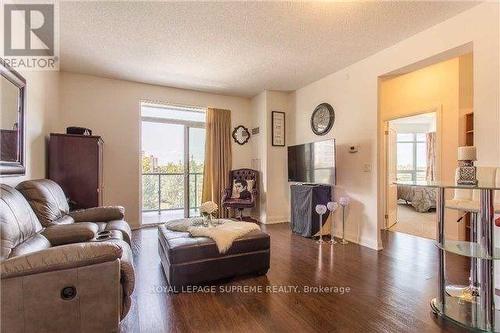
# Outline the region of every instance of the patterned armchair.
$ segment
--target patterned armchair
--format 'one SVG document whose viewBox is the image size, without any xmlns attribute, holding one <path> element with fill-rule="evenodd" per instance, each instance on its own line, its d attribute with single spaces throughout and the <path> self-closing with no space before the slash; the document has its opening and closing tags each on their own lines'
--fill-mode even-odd
<svg viewBox="0 0 500 333">
<path fill-rule="evenodd" d="M 243 214 L 243 210 L 246 208 L 252 208 L 255 206 L 258 195 L 258 189 L 257 191 L 258 181 L 258 171 L 250 169 L 238 169 L 230 171 L 229 176 L 229 180 L 228 187 L 224 189 L 222 201 L 224 208 L 228 209 L 232 208 L 240 212 L 239 219 L 242 220 Z M 250 195 L 243 198 L 232 198 L 233 184 L 240 180 L 249 181 L 253 181 L 253 185 L 251 189 L 249 189 Z"/>
</svg>

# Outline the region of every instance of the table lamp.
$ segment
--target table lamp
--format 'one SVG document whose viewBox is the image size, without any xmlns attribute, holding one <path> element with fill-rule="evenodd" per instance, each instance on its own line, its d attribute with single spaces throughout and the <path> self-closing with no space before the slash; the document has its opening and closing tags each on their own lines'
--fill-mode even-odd
<svg viewBox="0 0 500 333">
<path fill-rule="evenodd" d="M 476 159 L 476 150 L 475 146 L 463 146 L 458 148 L 458 167 L 457 184 L 464 185 L 477 185 L 478 183 L 476 176 L 476 167 L 472 164 Z"/>
</svg>

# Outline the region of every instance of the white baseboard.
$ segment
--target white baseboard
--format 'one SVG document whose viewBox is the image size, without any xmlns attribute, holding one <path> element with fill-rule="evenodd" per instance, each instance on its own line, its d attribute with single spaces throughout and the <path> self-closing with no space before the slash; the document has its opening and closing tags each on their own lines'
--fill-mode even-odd
<svg viewBox="0 0 500 333">
<path fill-rule="evenodd" d="M 384 249 L 380 246 L 379 248 L 376 238 L 375 240 L 371 238 L 366 238 L 361 237 L 360 239 L 357 235 L 349 234 L 345 234 L 345 239 L 350 242 L 358 244 L 378 251 Z M 339 232 L 335 233 L 335 237 L 340 238 L 341 238 L 341 235 Z"/>
<path fill-rule="evenodd" d="M 272 224 L 285 223 L 289 223 L 288 217 L 268 217 L 264 220 L 266 221 L 261 221 L 261 223 L 266 224 Z"/>
</svg>

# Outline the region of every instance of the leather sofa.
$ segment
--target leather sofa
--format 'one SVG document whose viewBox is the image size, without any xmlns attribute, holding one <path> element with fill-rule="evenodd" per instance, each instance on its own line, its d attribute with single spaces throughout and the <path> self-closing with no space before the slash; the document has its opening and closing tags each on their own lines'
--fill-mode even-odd
<svg viewBox="0 0 500 333">
<path fill-rule="evenodd" d="M 113 230 L 99 233 L 100 224 L 83 222 L 66 224 L 56 223 L 43 226 L 28 202 L 20 192 L 9 186 L 2 184 L 0 190 L 0 236 L 1 332 L 108 332 L 117 331 L 119 322 L 128 312 L 134 287 L 134 269 L 130 246 L 123 240 L 122 231 Z M 45 205 L 42 201 L 31 204 L 39 208 L 38 217 L 41 213 L 47 218 L 56 214 L 56 206 L 52 206 L 54 200 L 49 200 Z M 62 216 L 64 222 L 70 221 L 74 218 Z M 61 200 L 57 205 L 65 207 Z"/>
<path fill-rule="evenodd" d="M 36 180 L 30 180 L 22 182 L 15 187 L 20 191 L 27 200 L 41 223 L 45 227 L 55 225 L 72 224 L 78 222 L 86 222 L 95 224 L 98 232 L 115 230 L 120 231 L 125 241 L 130 245 L 131 243 L 131 229 L 127 222 L 124 221 L 124 208 L 119 206 L 98 207 L 73 211 L 69 212 L 69 206 L 65 195 L 61 187 L 54 181 L 47 179 L 40 179 Z"/>
</svg>

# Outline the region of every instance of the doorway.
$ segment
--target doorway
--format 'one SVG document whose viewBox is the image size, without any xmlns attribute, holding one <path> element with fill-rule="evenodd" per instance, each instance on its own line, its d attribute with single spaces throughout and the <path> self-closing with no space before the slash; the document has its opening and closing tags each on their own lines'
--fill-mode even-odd
<svg viewBox="0 0 500 333">
<path fill-rule="evenodd" d="M 414 182 L 429 182 L 436 181 L 438 176 L 437 172 L 439 144 L 437 130 L 437 112 L 428 112 L 411 116 L 393 119 L 386 122 L 386 144 L 387 174 L 386 178 L 388 182 L 386 187 L 387 207 L 387 230 L 396 231 L 427 238 L 434 238 L 436 233 L 436 194 L 433 188 L 410 186 Z"/>
<path fill-rule="evenodd" d="M 146 103 L 141 103 L 141 125 L 142 129 L 141 140 L 142 194 L 142 224 L 162 223 L 174 219 L 199 216 L 203 178 L 205 138 L 205 108 Z"/>
</svg>

